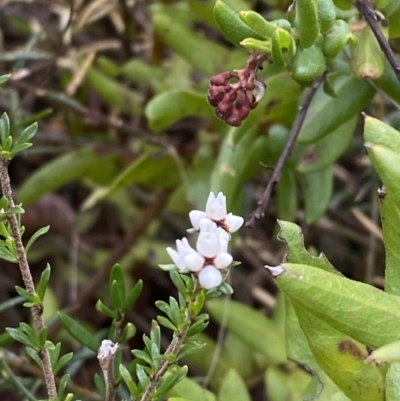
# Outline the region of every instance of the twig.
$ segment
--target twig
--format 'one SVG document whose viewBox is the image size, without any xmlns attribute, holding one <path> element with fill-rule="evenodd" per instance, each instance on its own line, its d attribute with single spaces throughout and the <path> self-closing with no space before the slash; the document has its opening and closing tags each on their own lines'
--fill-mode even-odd
<svg viewBox="0 0 400 401">
<path fill-rule="evenodd" d="M 396 75 L 400 82 L 400 65 L 397 61 L 393 52 L 388 42 L 379 27 L 378 23 L 380 19 L 379 15 L 373 9 L 369 1 L 370 0 L 356 0 L 355 4 L 359 11 L 363 16 L 371 28 L 377 40 L 382 51 L 385 55 L 392 68 Z"/>
<path fill-rule="evenodd" d="M 167 361 L 169 360 L 164 360 L 160 365 L 158 370 L 150 380 L 150 384 L 141 398 L 140 401 L 150 401 L 152 395 L 166 372 L 173 362 Z M 186 338 L 189 329 L 191 325 L 192 321 L 190 320 L 185 327 L 182 332 L 177 335 L 171 342 L 166 351 L 164 355 L 173 355 L 177 356 Z"/>
<path fill-rule="evenodd" d="M 25 250 L 20 233 L 19 224 L 15 214 L 10 214 L 8 217 L 8 221 L 11 229 L 11 233 L 16 245 L 18 263 L 23 281 L 26 289 L 31 294 L 35 294 L 35 288 L 29 265 L 27 259 Z M 43 366 L 43 370 L 48 396 L 48 398 L 56 400 L 57 398 L 57 392 L 54 375 L 52 369 L 50 361 L 49 353 L 47 349 L 43 349 L 39 353 Z M 8 170 L 8 161 L 2 156 L 0 156 L 0 178 L 2 190 L 9 203 L 9 207 L 11 208 L 15 206 L 13 198 Z M 31 312 L 38 337 L 44 328 L 44 322 L 42 316 L 42 309 L 37 306 L 32 306 Z"/>
<path fill-rule="evenodd" d="M 258 206 L 250 216 L 246 224 L 247 227 L 253 228 L 258 220 L 264 216 L 264 212 L 269 202 L 273 189 L 277 182 L 279 182 L 286 159 L 291 153 L 301 129 L 314 94 L 324 79 L 325 75 L 314 81 L 301 106 L 300 107 L 300 111 L 293 126 L 288 140 L 276 164 L 271 178 L 269 181 L 261 199 L 258 203 Z"/>
</svg>

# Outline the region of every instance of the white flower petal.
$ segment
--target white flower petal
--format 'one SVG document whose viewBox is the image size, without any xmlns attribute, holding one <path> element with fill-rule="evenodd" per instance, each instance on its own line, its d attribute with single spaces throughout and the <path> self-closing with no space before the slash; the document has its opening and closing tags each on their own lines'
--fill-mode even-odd
<svg viewBox="0 0 400 401">
<path fill-rule="evenodd" d="M 188 255 L 184 258 L 184 262 L 187 267 L 188 267 L 190 271 L 194 272 L 198 272 L 199 271 L 203 268 L 205 260 L 198 252 L 195 252 Z"/>
<path fill-rule="evenodd" d="M 199 230 L 200 226 L 200 221 L 206 217 L 206 213 L 204 211 L 194 210 L 189 213 L 189 217 L 192 225 L 195 229 Z"/>
<path fill-rule="evenodd" d="M 207 266 L 201 270 L 198 276 L 199 282 L 202 287 L 206 289 L 210 289 L 218 287 L 222 282 L 222 275 L 220 271 L 215 267 L 211 265 Z"/>
<path fill-rule="evenodd" d="M 230 213 L 226 216 L 225 220 L 225 224 L 228 228 L 228 231 L 231 233 L 235 232 L 243 225 L 244 221 L 244 219 L 240 216 L 232 215 L 234 214 Z"/>
<path fill-rule="evenodd" d="M 177 266 L 179 270 L 182 270 L 186 268 L 186 266 L 184 262 L 177 251 L 170 247 L 167 247 L 166 250 L 169 255 L 173 261 L 176 266 Z"/>
<path fill-rule="evenodd" d="M 212 233 L 200 231 L 197 242 L 196 247 L 197 251 L 203 256 L 207 258 L 213 258 L 219 253 L 220 249 L 220 243 L 218 235 Z"/>
<path fill-rule="evenodd" d="M 195 252 L 196 252 L 190 245 L 187 239 L 188 238 L 182 238 L 182 240 L 177 240 L 176 242 L 177 250 L 180 256 L 183 257 L 190 253 Z"/>
<path fill-rule="evenodd" d="M 224 269 L 226 268 L 232 263 L 233 259 L 232 255 L 226 252 L 220 252 L 214 259 L 214 265 L 219 269 Z"/>
<path fill-rule="evenodd" d="M 206 218 L 201 219 L 201 220 L 199 223 L 199 228 L 201 232 L 207 232 L 211 233 L 216 232 L 218 228 L 215 222 L 206 217 Z"/>
<path fill-rule="evenodd" d="M 213 192 L 211 192 L 208 199 L 206 207 L 206 211 L 207 217 L 208 217 L 213 220 L 218 221 L 223 220 L 226 216 L 227 212 L 226 207 L 226 198 L 222 193 L 222 192 L 219 193 L 216 198 Z"/>
</svg>

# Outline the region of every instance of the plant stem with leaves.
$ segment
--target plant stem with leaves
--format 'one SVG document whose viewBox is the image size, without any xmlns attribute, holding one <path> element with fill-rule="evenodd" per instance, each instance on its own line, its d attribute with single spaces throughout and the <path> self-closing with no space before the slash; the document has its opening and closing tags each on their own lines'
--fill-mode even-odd
<svg viewBox="0 0 400 401">
<path fill-rule="evenodd" d="M 11 234 L 16 245 L 17 259 L 21 274 L 26 290 L 33 295 L 35 294 L 35 288 L 33 280 L 21 236 L 19 223 L 16 214 L 10 213 L 7 218 L 11 230 Z M 53 400 L 57 400 L 57 391 L 54 376 L 51 365 L 49 353 L 47 349 L 42 349 L 39 354 L 43 366 L 43 370 L 46 386 L 49 399 Z M 9 204 L 9 208 L 13 208 L 15 206 L 12 194 L 10 179 L 8 172 L 8 162 L 4 156 L 0 156 L 0 178 L 3 195 L 7 198 Z M 38 337 L 45 328 L 42 316 L 42 307 L 34 305 L 31 308 L 31 312 Z"/>
</svg>

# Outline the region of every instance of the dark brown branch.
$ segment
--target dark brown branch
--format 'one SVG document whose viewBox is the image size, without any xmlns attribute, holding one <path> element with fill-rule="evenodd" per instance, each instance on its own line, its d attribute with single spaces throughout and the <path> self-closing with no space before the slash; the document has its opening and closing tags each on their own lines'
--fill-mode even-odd
<svg viewBox="0 0 400 401">
<path fill-rule="evenodd" d="M 400 66 L 387 40 L 380 29 L 378 22 L 382 19 L 375 11 L 370 4 L 369 0 L 356 0 L 355 4 L 359 11 L 363 16 L 371 28 L 377 40 L 382 51 L 385 55 L 392 68 L 396 75 L 400 82 Z"/>
<path fill-rule="evenodd" d="M 277 182 L 279 182 L 286 159 L 291 153 L 295 144 L 305 119 L 309 106 L 316 91 L 324 79 L 324 75 L 322 77 L 314 81 L 301 106 L 300 111 L 293 126 L 288 140 L 275 166 L 271 179 L 270 179 L 262 197 L 258 204 L 258 206 L 255 210 L 249 217 L 248 221 L 246 222 L 246 226 L 252 228 L 255 226 L 257 220 L 261 219 L 264 215 L 264 212 L 268 204 L 272 194 L 273 189 Z"/>
</svg>

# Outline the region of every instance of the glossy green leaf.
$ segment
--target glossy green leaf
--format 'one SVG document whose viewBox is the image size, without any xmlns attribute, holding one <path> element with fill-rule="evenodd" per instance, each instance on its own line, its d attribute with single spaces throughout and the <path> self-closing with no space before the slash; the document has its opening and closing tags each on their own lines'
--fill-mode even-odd
<svg viewBox="0 0 400 401">
<path fill-rule="evenodd" d="M 244 382 L 240 375 L 233 369 L 230 369 L 223 380 L 219 389 L 218 397 L 218 401 L 231 401 L 236 399 L 243 401 L 251 401 L 250 395 Z"/>
<path fill-rule="evenodd" d="M 207 101 L 204 93 L 199 93 L 187 91 L 171 91 L 169 92 L 164 92 L 159 95 L 154 97 L 146 104 L 145 114 L 149 121 L 150 128 L 155 132 L 159 132 L 167 128 L 179 120 L 189 116 L 197 116 L 210 117 L 214 115 L 214 111 Z"/>
<path fill-rule="evenodd" d="M 246 38 L 240 42 L 240 45 L 244 47 L 248 50 L 250 51 L 254 51 L 268 53 L 271 51 L 271 45 L 270 41 L 254 39 L 255 38 Z"/>
<path fill-rule="evenodd" d="M 355 129 L 358 120 L 357 116 L 354 116 L 336 129 L 331 133 L 321 139 L 310 146 L 303 155 L 300 163 L 297 168 L 298 172 L 307 173 L 314 172 L 323 168 L 333 163 L 345 152 L 349 145 Z"/>
<path fill-rule="evenodd" d="M 10 135 L 10 121 L 7 113 L 5 112 L 4 112 L 1 117 L 0 120 L 0 144 L 2 145 Z"/>
<path fill-rule="evenodd" d="M 285 346 L 282 338 L 277 328 L 274 323 L 260 313 L 243 304 L 237 302 L 231 301 L 228 311 L 228 315 L 226 325 L 229 331 L 230 331 L 247 344 L 254 350 L 262 354 L 268 363 L 279 363 L 285 361 Z M 212 318 L 220 322 L 223 320 L 226 312 L 225 303 L 223 300 L 213 300 L 207 302 L 206 306 Z M 244 326 L 247 330 L 242 330 Z"/>
<path fill-rule="evenodd" d="M 323 216 L 329 204 L 333 187 L 333 165 L 330 165 L 311 173 L 309 173 L 304 176 L 302 181 L 305 198 L 305 219 L 308 224 L 313 223 Z"/>
<path fill-rule="evenodd" d="M 178 366 L 174 367 L 174 372 L 169 375 L 163 377 L 159 386 L 156 391 L 154 396 L 156 397 L 160 397 L 165 396 L 165 394 L 169 392 L 169 391 L 186 377 L 188 371 L 188 367 L 187 366 L 179 367 L 181 366 Z"/>
<path fill-rule="evenodd" d="M 357 79 L 351 76 L 342 76 L 335 80 L 333 87 L 336 97 L 332 97 L 324 93 L 323 88 L 320 87 L 317 91 L 308 110 L 304 123 L 299 135 L 298 141 L 301 143 L 312 143 L 334 131 L 338 127 L 355 115 L 371 100 L 376 91 L 365 81 Z"/>
<path fill-rule="evenodd" d="M 85 81 L 108 105 L 121 111 L 129 115 L 139 115 L 142 110 L 141 104 L 142 100 L 141 95 L 115 80 L 94 67 L 90 67 L 85 76 Z"/>
<path fill-rule="evenodd" d="M 292 263 L 308 265 L 324 270 L 331 273 L 341 275 L 331 264 L 322 252 L 318 257 L 314 256 L 305 249 L 303 235 L 299 226 L 293 223 L 286 221 L 278 221 L 280 228 L 277 238 L 286 244 L 286 253 L 284 259 L 284 261 Z"/>
<path fill-rule="evenodd" d="M 399 379 L 400 375 L 400 363 L 393 363 L 389 368 L 386 375 L 386 401 L 395 401 L 399 400 L 400 394 L 400 383 Z"/>
<path fill-rule="evenodd" d="M 88 348 L 97 353 L 101 344 L 99 340 L 95 338 L 94 334 L 92 333 L 82 325 L 78 322 L 62 312 L 58 312 L 58 316 L 63 326 L 70 335 L 77 341 Z"/>
<path fill-rule="evenodd" d="M 299 306 L 308 310 L 333 327 L 348 335 L 356 340 L 373 348 L 379 347 L 383 345 L 400 339 L 400 298 L 377 289 L 369 285 L 351 280 L 319 269 L 314 269 L 307 265 L 284 263 L 274 271 L 275 281 L 284 293 Z"/>
<path fill-rule="evenodd" d="M 65 401 L 71 401 L 67 398 L 64 399 L 65 388 L 66 389 L 70 376 L 69 374 L 64 374 L 60 380 L 58 387 L 58 392 L 57 394 L 59 399 Z"/>
<path fill-rule="evenodd" d="M 214 16 L 217 23 L 226 38 L 234 44 L 237 45 L 243 40 L 247 38 L 253 38 L 261 40 L 264 38 L 258 34 L 254 31 L 246 24 L 241 20 L 238 13 L 221 0 L 216 0 L 214 7 Z"/>
<path fill-rule="evenodd" d="M 320 29 L 318 20 L 317 5 L 317 0 L 296 0 L 296 9 L 295 26 L 297 29 L 301 46 L 304 49 L 311 47 L 316 41 L 320 33 Z"/>
<path fill-rule="evenodd" d="M 48 192 L 54 191 L 73 181 L 84 178 L 95 168 L 102 163 L 103 158 L 97 154 L 96 150 L 91 147 L 86 147 L 63 155 L 43 165 L 29 176 L 21 185 L 18 195 L 18 201 L 26 205 L 32 203 Z"/>
<path fill-rule="evenodd" d="M 7 332 L 6 332 L 0 335 L 0 347 L 5 347 L 13 343 L 16 340 Z"/>
</svg>

